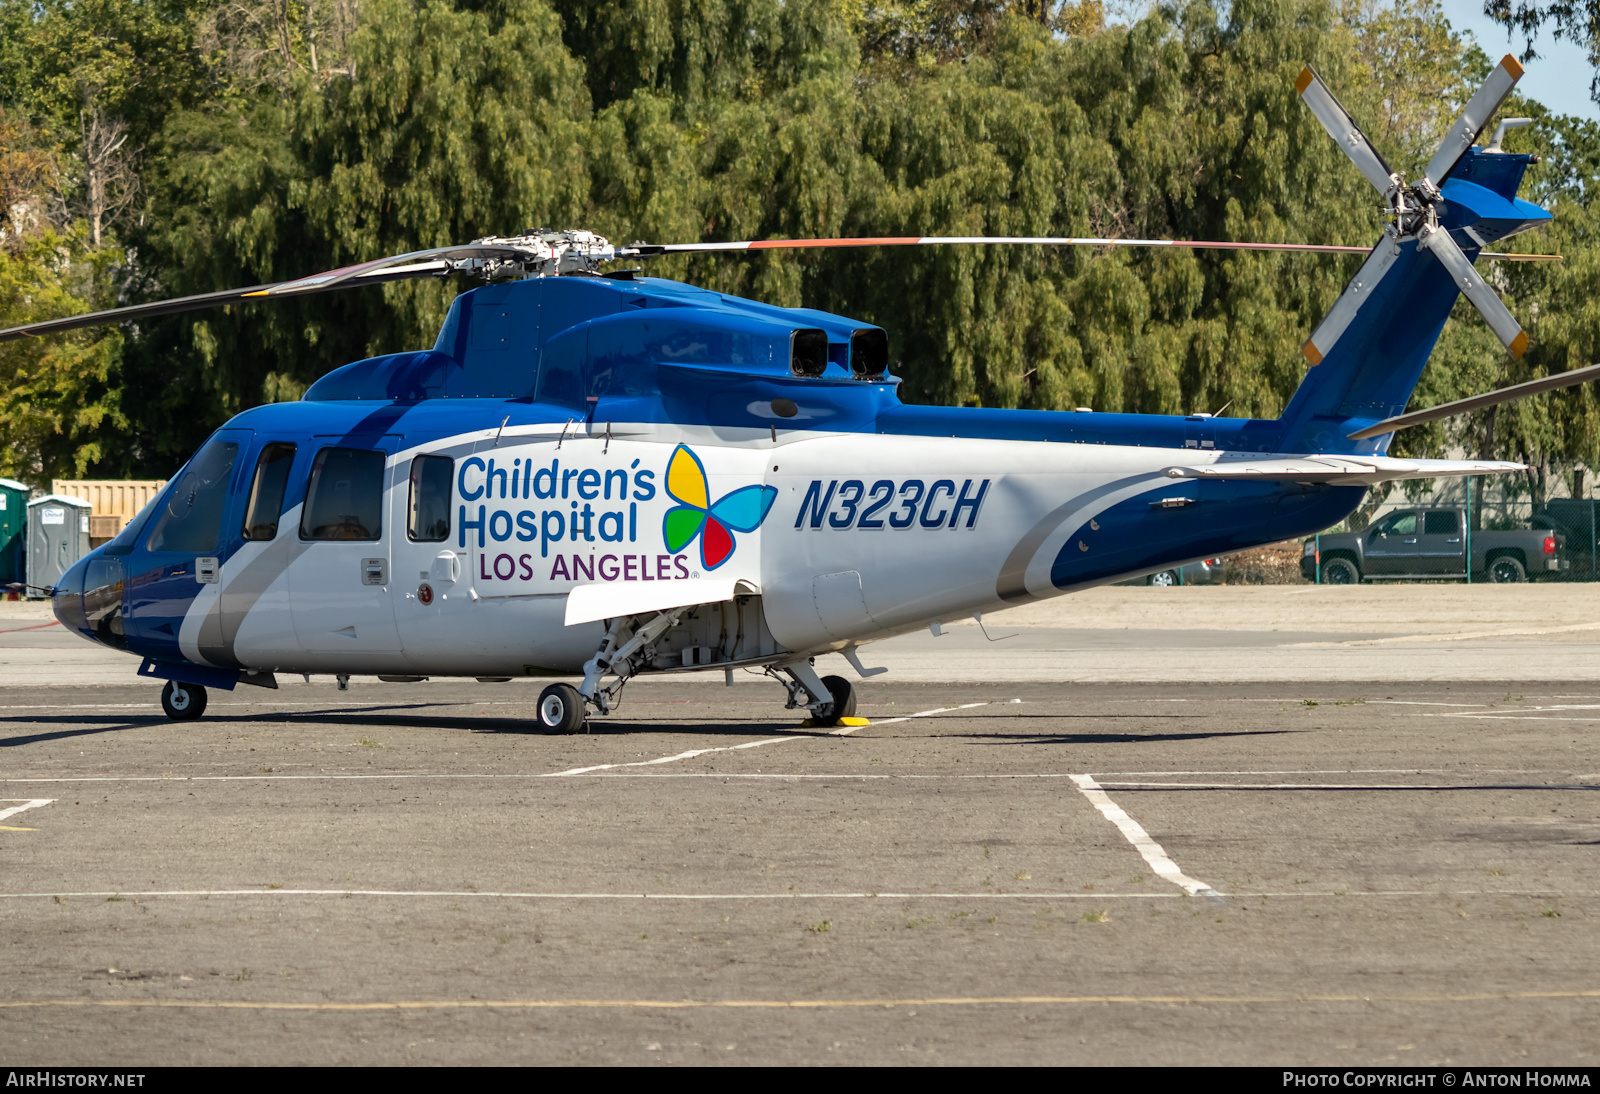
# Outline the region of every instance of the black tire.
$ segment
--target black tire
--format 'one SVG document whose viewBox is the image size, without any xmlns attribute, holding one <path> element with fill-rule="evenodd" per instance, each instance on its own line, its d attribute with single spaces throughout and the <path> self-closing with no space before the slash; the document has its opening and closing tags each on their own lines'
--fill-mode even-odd
<svg viewBox="0 0 1600 1094">
<path fill-rule="evenodd" d="M 1354 562 L 1345 557 L 1335 557 L 1325 562 L 1322 567 L 1322 583 L 1328 585 L 1344 585 L 1361 583 L 1361 574 Z"/>
<path fill-rule="evenodd" d="M 1517 558 L 1510 556 L 1501 556 L 1492 560 L 1488 565 L 1488 580 L 1492 583 L 1521 583 L 1527 580 L 1526 570 L 1522 562 Z"/>
<path fill-rule="evenodd" d="M 1169 587 L 1177 586 L 1179 582 L 1179 576 L 1177 570 L 1165 570 L 1148 576 L 1147 584 L 1152 586 Z"/>
<path fill-rule="evenodd" d="M 181 721 L 198 719 L 205 711 L 207 703 L 207 693 L 204 687 L 197 685 L 168 681 L 162 690 L 161 697 L 162 708 L 169 719 Z"/>
<path fill-rule="evenodd" d="M 584 700 L 574 686 L 558 683 L 546 687 L 541 694 L 536 709 L 536 722 L 540 731 L 548 734 L 569 735 L 581 732 L 586 722 L 586 709 Z"/>
<path fill-rule="evenodd" d="M 856 710 L 856 696 L 853 686 L 849 680 L 839 676 L 826 676 L 822 681 L 831 696 L 831 702 L 824 708 L 813 713 L 811 721 L 814 725 L 820 727 L 836 726 L 842 719 L 855 716 Z"/>
</svg>

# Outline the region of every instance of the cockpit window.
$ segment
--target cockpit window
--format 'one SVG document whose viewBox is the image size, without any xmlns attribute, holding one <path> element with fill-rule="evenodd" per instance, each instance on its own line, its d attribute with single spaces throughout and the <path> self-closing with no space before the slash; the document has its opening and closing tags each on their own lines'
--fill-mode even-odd
<svg viewBox="0 0 1600 1094">
<path fill-rule="evenodd" d="M 228 482 L 238 451 L 238 443 L 211 441 L 199 452 L 185 469 L 180 480 L 170 492 L 147 541 L 147 549 L 154 551 L 210 552 L 216 548 L 228 495 Z"/>
<path fill-rule="evenodd" d="M 289 443 L 272 443 L 265 446 L 258 459 L 243 523 L 243 535 L 246 540 L 268 541 L 276 537 L 290 471 L 297 447 Z"/>
<path fill-rule="evenodd" d="M 413 459 L 410 474 L 410 497 L 408 527 L 408 538 L 415 542 L 442 542 L 448 539 L 450 528 L 450 513 L 453 477 L 453 458 L 421 454 Z"/>
<path fill-rule="evenodd" d="M 309 478 L 300 529 L 300 537 L 305 540 L 374 541 L 381 537 L 381 515 L 386 457 L 382 451 L 331 447 L 322 449 L 317 455 Z"/>
</svg>

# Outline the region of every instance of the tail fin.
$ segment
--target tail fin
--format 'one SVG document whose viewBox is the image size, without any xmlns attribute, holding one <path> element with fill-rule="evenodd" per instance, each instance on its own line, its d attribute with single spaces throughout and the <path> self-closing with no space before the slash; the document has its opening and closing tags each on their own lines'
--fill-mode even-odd
<svg viewBox="0 0 1600 1094">
<path fill-rule="evenodd" d="M 1386 452 L 1392 433 L 1358 442 L 1347 435 L 1403 411 L 1462 288 L 1440 262 L 1411 236 L 1396 241 L 1386 233 L 1349 287 L 1304 351 L 1312 366 L 1281 418 L 1280 451 L 1337 454 Z M 1530 156 L 1484 152 L 1472 147 L 1442 188 L 1440 225 L 1473 260 L 1486 244 L 1547 222 L 1551 214 L 1515 196 Z"/>
</svg>

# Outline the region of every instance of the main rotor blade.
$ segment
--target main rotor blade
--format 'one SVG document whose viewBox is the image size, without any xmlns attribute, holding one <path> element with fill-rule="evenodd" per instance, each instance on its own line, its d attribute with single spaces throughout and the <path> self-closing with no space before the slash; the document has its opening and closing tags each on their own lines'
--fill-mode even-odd
<svg viewBox="0 0 1600 1094">
<path fill-rule="evenodd" d="M 1518 322 L 1499 297 L 1476 270 L 1448 232 L 1441 228 L 1423 231 L 1418 238 L 1419 245 L 1432 253 L 1446 269 L 1461 290 L 1480 312 L 1513 357 L 1521 359 L 1529 340 Z"/>
<path fill-rule="evenodd" d="M 1392 417 L 1349 435 L 1349 439 L 1366 439 L 1413 426 L 1536 395 L 1573 386 L 1600 378 L 1600 363 L 1526 382 L 1503 389 Z"/>
<path fill-rule="evenodd" d="M 325 291 L 357 278 L 389 268 L 429 260 L 450 262 L 474 258 L 531 258 L 538 254 L 533 248 L 502 244 L 478 244 L 474 243 L 427 249 L 391 256 L 316 274 L 266 287 L 249 295 L 258 296 L 278 296 L 309 292 Z"/>
<path fill-rule="evenodd" d="M 1425 171 L 1425 177 L 1436 186 L 1441 185 L 1466 151 L 1475 141 L 1525 71 L 1512 55 L 1506 54 L 1485 82 L 1469 101 L 1462 114 L 1451 127 Z"/>
<path fill-rule="evenodd" d="M 1239 250 L 1364 255 L 1370 251 L 1366 247 L 1281 243 L 1256 243 L 1221 241 L 1132 239 L 1085 237 L 861 237 L 782 239 L 672 244 L 636 243 L 616 249 L 617 258 L 632 257 L 644 258 L 670 254 L 679 254 L 781 250 L 950 245 L 1022 245 L 1167 248 L 1198 250 Z M 1480 258 L 1514 261 L 1561 261 L 1562 255 L 1534 255 L 1482 252 Z"/>
<path fill-rule="evenodd" d="M 618 257 L 648 257 L 665 254 L 732 252 L 763 250 L 816 249 L 942 245 L 1021 245 L 1131 247 L 1363 254 L 1366 248 L 1325 245 L 1275 243 L 1241 243 L 1217 241 L 1157 240 L 1086 237 L 1005 237 L 972 236 L 968 237 L 865 237 L 778 239 L 656 245 L 637 243 L 616 249 Z"/>
<path fill-rule="evenodd" d="M 1367 259 L 1311 336 L 1302 346 L 1302 352 L 1312 366 L 1320 364 L 1356 316 L 1358 312 L 1401 253 L 1400 243 L 1386 232 L 1371 250 Z"/>
<path fill-rule="evenodd" d="M 0 330 L 0 342 L 95 326 L 126 322 L 249 301 L 277 295 L 275 291 L 284 285 L 302 282 L 289 282 L 227 290 L 122 307 L 83 315 L 51 320 Z M 358 287 L 424 276 L 440 276 L 451 271 L 450 261 L 437 260 L 365 272 L 317 285 L 296 289 L 296 295 Z"/>
<path fill-rule="evenodd" d="M 1396 183 L 1393 173 L 1366 136 L 1311 67 L 1307 65 L 1296 81 L 1296 90 L 1329 134 L 1380 194 L 1387 196 Z"/>
</svg>

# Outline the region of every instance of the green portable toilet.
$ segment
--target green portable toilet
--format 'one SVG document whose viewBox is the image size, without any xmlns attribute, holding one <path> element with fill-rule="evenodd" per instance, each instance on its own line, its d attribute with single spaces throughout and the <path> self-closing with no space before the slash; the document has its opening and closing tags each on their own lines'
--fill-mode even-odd
<svg viewBox="0 0 1600 1094">
<path fill-rule="evenodd" d="M 31 491 L 24 483 L 0 477 L 0 585 L 24 581 L 26 506 Z"/>
</svg>

